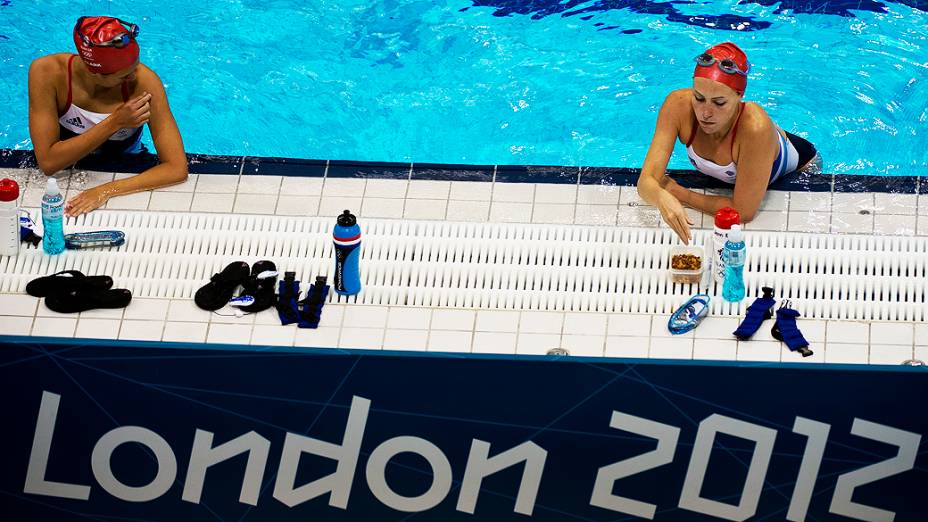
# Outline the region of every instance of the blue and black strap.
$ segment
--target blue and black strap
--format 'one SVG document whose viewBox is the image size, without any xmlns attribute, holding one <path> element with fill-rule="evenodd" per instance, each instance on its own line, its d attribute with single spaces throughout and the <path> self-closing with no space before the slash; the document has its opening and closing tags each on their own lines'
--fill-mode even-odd
<svg viewBox="0 0 928 522">
<path fill-rule="evenodd" d="M 276 307 L 282 325 L 286 325 L 299 322 L 300 318 L 298 306 L 298 300 L 300 291 L 299 287 L 300 283 L 295 278 L 295 272 L 286 272 L 283 280 L 279 281 L 278 290 L 278 297 Z"/>
<path fill-rule="evenodd" d="M 768 287 L 762 287 L 763 295 L 759 297 L 748 307 L 745 318 L 733 333 L 740 340 L 747 340 L 755 334 L 764 320 L 772 318 L 773 314 L 772 310 L 776 302 L 773 297 L 774 288 Z"/>
<path fill-rule="evenodd" d="M 321 319 L 321 313 L 330 289 L 330 286 L 326 284 L 327 280 L 326 276 L 317 276 L 314 284 L 310 286 L 307 296 L 304 300 L 299 302 L 301 306 L 298 327 L 301 328 L 317 328 Z"/>
<path fill-rule="evenodd" d="M 779 341 L 784 342 L 791 351 L 798 351 L 804 358 L 813 355 L 813 351 L 808 348 L 809 344 L 797 327 L 796 320 L 800 315 L 799 312 L 789 307 L 791 302 L 785 301 L 779 308 L 776 313 L 776 321 L 771 331 L 772 336 Z"/>
</svg>

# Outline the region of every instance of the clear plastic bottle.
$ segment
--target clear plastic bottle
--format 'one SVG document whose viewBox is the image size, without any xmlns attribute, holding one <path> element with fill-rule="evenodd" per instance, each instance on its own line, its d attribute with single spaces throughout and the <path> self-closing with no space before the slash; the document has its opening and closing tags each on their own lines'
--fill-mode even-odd
<svg viewBox="0 0 928 522">
<path fill-rule="evenodd" d="M 725 300 L 731 302 L 739 302 L 745 298 L 745 292 L 744 277 L 743 273 L 746 255 L 746 250 L 742 231 L 740 225 L 732 225 L 724 248 L 725 260 L 725 275 L 722 295 Z"/>
<path fill-rule="evenodd" d="M 711 254 L 708 258 L 709 262 L 709 271 L 716 282 L 722 285 L 725 275 L 724 247 L 732 225 L 741 223 L 740 218 L 740 214 L 734 209 L 729 207 L 725 207 L 716 212 L 712 240 Z"/>
<path fill-rule="evenodd" d="M 41 205 L 43 230 L 43 251 L 48 254 L 53 255 L 59 254 L 65 250 L 65 244 L 63 226 L 64 198 L 58 186 L 56 179 L 50 177 L 47 181 L 46 192 L 43 197 Z"/>
</svg>

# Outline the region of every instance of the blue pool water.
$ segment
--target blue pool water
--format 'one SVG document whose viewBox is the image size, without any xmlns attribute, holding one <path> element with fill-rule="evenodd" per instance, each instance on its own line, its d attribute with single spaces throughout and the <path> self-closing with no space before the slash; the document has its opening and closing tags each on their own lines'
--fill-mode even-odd
<svg viewBox="0 0 928 522">
<path fill-rule="evenodd" d="M 315 158 L 488 164 L 549 164 L 639 167 L 644 159 L 660 104 L 669 90 L 690 84 L 693 57 L 711 44 L 729 39 L 744 47 L 754 65 L 746 98 L 761 103 L 783 128 L 811 139 L 822 151 L 827 172 L 854 174 L 925 175 L 928 161 L 928 1 L 918 0 L 688 2 L 539 0 L 384 0 L 376 1 L 216 0 L 209 2 L 137 0 L 129 5 L 102 0 L 0 0 L 0 148 L 28 148 L 26 77 L 30 60 L 45 53 L 73 51 L 70 32 L 76 17 L 86 14 L 111 14 L 141 25 L 142 59 L 162 76 L 188 152 Z M 670 167 L 689 167 L 679 149 Z"/>
</svg>

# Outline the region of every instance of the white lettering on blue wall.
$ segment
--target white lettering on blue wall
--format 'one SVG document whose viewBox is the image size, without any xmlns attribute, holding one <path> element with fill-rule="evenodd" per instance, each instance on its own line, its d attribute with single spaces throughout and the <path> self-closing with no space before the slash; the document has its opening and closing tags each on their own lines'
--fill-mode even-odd
<svg viewBox="0 0 928 522">
<path fill-rule="evenodd" d="M 744 520 L 756 515 L 778 430 L 714 413 L 699 423 L 677 507 L 727 520 Z M 371 406 L 371 400 L 353 395 L 341 443 L 329 442 L 293 433 L 285 434 L 272 497 L 290 508 L 327 494 L 329 507 L 347 511 Z M 178 475 L 177 459 L 170 443 L 153 430 L 139 426 L 121 426 L 102 434 L 90 452 L 91 469 L 98 486 L 115 498 L 132 503 L 150 502 L 167 494 Z M 452 465 L 443 451 L 430 440 L 413 436 L 397 436 L 379 444 L 367 459 L 364 471 L 369 489 L 380 502 L 395 510 L 412 513 L 427 511 L 444 502 L 451 493 Z M 659 506 L 614 494 L 616 483 L 673 462 L 682 430 L 678 427 L 613 410 L 609 426 L 656 440 L 656 449 L 597 469 L 589 505 L 652 520 Z M 839 515 L 865 521 L 892 521 L 895 512 L 852 502 L 855 488 L 913 469 L 922 435 L 861 419 L 854 418 L 850 434 L 898 447 L 897 456 L 838 476 L 828 511 Z M 505 469 L 523 464 L 513 512 L 532 516 L 549 452 L 531 440 L 491 456 L 491 442 L 472 439 L 455 509 L 474 515 L 484 479 Z M 253 430 L 214 447 L 214 433 L 193 427 L 195 433 L 181 499 L 199 505 L 210 467 L 242 454 L 248 454 L 238 499 L 239 503 L 257 506 L 272 442 Z M 29 494 L 88 501 L 93 486 L 66 482 L 64 476 L 47 477 L 62 396 L 44 390 L 41 397 L 23 491 Z M 755 442 L 740 498 L 732 505 L 701 496 L 714 442 L 719 432 Z M 790 434 L 804 436 L 806 443 L 786 517 L 791 522 L 805 521 L 832 425 L 797 416 Z M 153 453 L 157 470 L 147 485 L 127 486 L 114 474 L 110 460 L 115 450 L 125 443 L 141 444 Z M 414 497 L 401 495 L 387 483 L 386 468 L 395 456 L 413 452 L 427 461 L 432 479 L 427 489 Z M 335 461 L 336 471 L 301 485 L 295 483 L 304 453 Z"/>
<path fill-rule="evenodd" d="M 473 439 L 457 505 L 457 510 L 471 514 L 474 514 L 483 478 L 520 463 L 524 463 L 522 479 L 519 486 L 514 511 L 526 515 L 532 515 L 548 452 L 533 442 L 529 441 L 489 458 L 490 442 Z"/>
<path fill-rule="evenodd" d="M 212 446 L 214 434 L 197 428 L 195 435 L 182 496 L 182 500 L 196 504 L 200 502 L 208 468 L 243 453 L 249 454 L 239 498 L 240 503 L 256 506 L 271 445 L 270 441 L 253 431 L 247 433 L 216 447 Z"/>
</svg>

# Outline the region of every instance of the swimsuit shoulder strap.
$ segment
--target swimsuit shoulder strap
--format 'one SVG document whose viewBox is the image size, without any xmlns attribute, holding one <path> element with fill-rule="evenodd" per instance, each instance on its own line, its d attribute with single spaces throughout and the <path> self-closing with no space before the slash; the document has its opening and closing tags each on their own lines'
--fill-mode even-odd
<svg viewBox="0 0 928 522">
<path fill-rule="evenodd" d="M 694 140 L 696 134 L 697 128 L 697 122 L 694 114 L 693 116 L 691 128 L 691 134 L 686 144 L 687 148 L 691 145 Z"/>
<path fill-rule="evenodd" d="M 733 127 L 732 133 L 732 137 L 730 153 L 731 153 L 733 159 L 734 159 L 733 150 L 733 146 L 737 135 L 738 125 L 740 121 L 740 118 L 744 111 L 745 106 L 745 102 L 741 102 L 741 108 L 739 114 Z"/>
<path fill-rule="evenodd" d="M 73 62 L 77 55 L 72 55 L 68 58 L 67 73 L 67 85 L 68 85 L 66 102 L 64 112 L 68 111 L 72 103 L 72 66 Z"/>
</svg>

